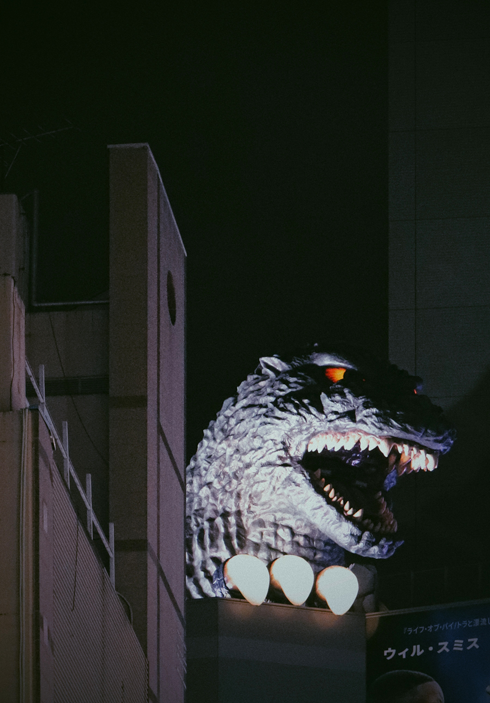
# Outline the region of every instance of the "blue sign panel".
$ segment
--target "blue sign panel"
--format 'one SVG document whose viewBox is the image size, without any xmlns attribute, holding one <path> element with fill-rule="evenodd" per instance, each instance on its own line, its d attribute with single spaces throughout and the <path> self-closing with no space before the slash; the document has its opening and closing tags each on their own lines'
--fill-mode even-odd
<svg viewBox="0 0 490 703">
<path fill-rule="evenodd" d="M 490 601 L 480 601 L 472 603 L 423 610 L 419 609 L 382 615 L 378 618 L 368 618 L 368 634 L 375 629 L 367 644 L 367 682 L 369 691 L 380 685 L 381 677 L 388 672 L 399 671 L 420 672 L 433 678 L 443 691 L 445 703 L 490 703 Z M 409 675 L 392 675 L 384 680 L 398 686 L 411 685 Z M 415 683 L 418 677 L 411 677 Z"/>
</svg>

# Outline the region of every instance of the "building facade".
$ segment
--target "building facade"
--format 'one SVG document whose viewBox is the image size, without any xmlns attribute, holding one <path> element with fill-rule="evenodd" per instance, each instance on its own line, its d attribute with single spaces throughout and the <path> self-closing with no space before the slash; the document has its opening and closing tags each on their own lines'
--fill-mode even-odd
<svg viewBox="0 0 490 703">
<path fill-rule="evenodd" d="M 111 301 L 32 308 L 26 314 L 19 288 L 25 293 L 25 224 L 15 195 L 0 195 L 2 258 L 0 309 L 2 326 L 1 349 L 1 450 L 4 539 L 1 546 L 4 565 L 0 587 L 5 617 L 0 636 L 4 653 L 0 675 L 6 701 L 183 701 L 185 682 L 184 603 L 183 578 L 185 252 L 152 153 L 146 144 L 110 147 Z"/>
</svg>

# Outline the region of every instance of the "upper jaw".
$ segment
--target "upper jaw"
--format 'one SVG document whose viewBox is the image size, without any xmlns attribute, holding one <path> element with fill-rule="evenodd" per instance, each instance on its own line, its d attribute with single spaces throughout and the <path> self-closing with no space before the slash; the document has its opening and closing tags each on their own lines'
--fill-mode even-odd
<svg viewBox="0 0 490 703">
<path fill-rule="evenodd" d="M 343 403 L 341 403 L 340 413 L 338 398 L 329 396 L 324 393 L 321 394 L 323 413 L 329 424 L 329 431 L 344 433 L 358 431 L 367 435 L 383 438 L 392 438 L 400 444 L 419 445 L 430 452 L 443 454 L 449 451 L 455 440 L 455 430 L 446 424 L 445 420 L 440 416 L 441 410 L 427 401 L 431 408 L 430 413 L 426 408 L 420 417 L 401 408 L 379 409 L 365 398 L 356 396 L 348 389 L 344 389 Z"/>
<path fill-rule="evenodd" d="M 432 471 L 437 468 L 440 452 L 431 450 L 418 444 L 385 436 L 377 436 L 356 430 L 347 432 L 322 432 L 314 435 L 309 441 L 306 448 L 307 451 L 321 453 L 325 448 L 330 451 L 351 450 L 358 444 L 361 451 L 377 449 L 388 459 L 388 465 L 390 469 L 397 468 L 398 475 L 415 471 Z"/>
</svg>

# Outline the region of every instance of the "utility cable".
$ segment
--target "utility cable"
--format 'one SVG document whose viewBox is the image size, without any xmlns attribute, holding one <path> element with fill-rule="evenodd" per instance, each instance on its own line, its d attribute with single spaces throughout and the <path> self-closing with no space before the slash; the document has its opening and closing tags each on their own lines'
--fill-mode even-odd
<svg viewBox="0 0 490 703">
<path fill-rule="evenodd" d="M 81 425 L 87 437 L 92 445 L 94 449 L 105 465 L 108 466 L 108 461 L 106 457 L 104 457 L 94 442 L 83 421 L 74 399 L 72 395 L 69 395 L 70 398 Z M 65 379 L 67 378 L 65 372 L 56 336 L 50 311 L 48 313 L 49 319 L 54 342 L 63 377 Z"/>
</svg>

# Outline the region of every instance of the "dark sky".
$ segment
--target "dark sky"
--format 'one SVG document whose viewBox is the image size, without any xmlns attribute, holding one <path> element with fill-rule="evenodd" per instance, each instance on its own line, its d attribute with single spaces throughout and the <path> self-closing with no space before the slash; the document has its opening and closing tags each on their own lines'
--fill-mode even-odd
<svg viewBox="0 0 490 703">
<path fill-rule="evenodd" d="M 148 141 L 157 161 L 188 253 L 188 420 L 190 453 L 223 401 L 263 355 L 319 337 L 344 337 L 385 355 L 387 348 L 387 2 L 344 1 L 323 3 L 320 10 L 310 3 L 281 4 L 134 3 L 127 9 L 65 5 L 63 11 L 42 7 L 3 20 L 0 119 L 0 139 L 7 140 L 45 129 L 58 129 L 69 119 L 77 128 L 22 147 L 5 183 L 5 191 L 18 193 L 28 209 L 33 187 L 40 190 L 39 301 L 90 299 L 108 288 L 107 144 Z M 7 162 L 14 154 L 6 150 Z"/>
</svg>

